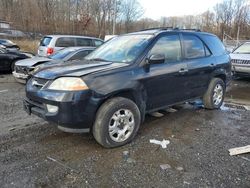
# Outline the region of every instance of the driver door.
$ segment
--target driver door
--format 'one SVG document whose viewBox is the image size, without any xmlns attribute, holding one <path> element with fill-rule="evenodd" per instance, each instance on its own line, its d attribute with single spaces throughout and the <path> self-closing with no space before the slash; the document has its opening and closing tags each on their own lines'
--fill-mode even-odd
<svg viewBox="0 0 250 188">
<path fill-rule="evenodd" d="M 180 39 L 179 34 L 168 34 L 160 37 L 150 51 L 147 57 L 149 57 L 154 54 L 165 54 L 165 62 L 161 64 L 150 64 L 149 71 L 145 73 L 144 78 L 144 84 L 147 94 L 147 111 L 155 109 L 159 109 L 162 107 L 176 103 L 184 100 L 186 95 L 187 75 L 187 65 L 182 59 L 182 51 Z"/>
</svg>

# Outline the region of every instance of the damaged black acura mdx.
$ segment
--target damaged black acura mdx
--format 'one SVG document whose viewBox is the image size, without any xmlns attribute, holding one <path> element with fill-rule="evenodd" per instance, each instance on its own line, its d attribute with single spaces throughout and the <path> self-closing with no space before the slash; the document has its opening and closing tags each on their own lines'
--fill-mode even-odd
<svg viewBox="0 0 250 188">
<path fill-rule="evenodd" d="M 108 41 L 86 57 L 84 61 L 75 61 L 65 64 L 38 70 L 29 80 L 26 87 L 26 97 L 24 101 L 24 108 L 30 114 L 34 114 L 48 121 L 56 123 L 61 130 L 74 133 L 92 132 L 98 143 L 107 148 L 120 146 L 129 142 L 135 137 L 140 125 L 143 121 L 146 113 L 154 112 L 172 105 L 199 98 L 203 99 L 204 107 L 208 109 L 218 109 L 222 104 L 226 88 L 231 76 L 230 58 L 220 40 L 213 34 L 197 31 L 189 31 L 177 29 L 151 29 L 119 36 Z"/>
</svg>

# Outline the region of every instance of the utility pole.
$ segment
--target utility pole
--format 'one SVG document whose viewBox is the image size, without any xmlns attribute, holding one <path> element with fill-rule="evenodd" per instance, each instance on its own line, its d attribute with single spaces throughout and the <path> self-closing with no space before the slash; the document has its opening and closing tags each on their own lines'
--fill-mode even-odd
<svg viewBox="0 0 250 188">
<path fill-rule="evenodd" d="M 117 0 L 114 0 L 114 9 L 113 22 L 113 32 L 112 32 L 114 36 L 115 34 L 116 30 L 115 32 L 116 28 L 116 20 L 117 6 Z"/>
</svg>

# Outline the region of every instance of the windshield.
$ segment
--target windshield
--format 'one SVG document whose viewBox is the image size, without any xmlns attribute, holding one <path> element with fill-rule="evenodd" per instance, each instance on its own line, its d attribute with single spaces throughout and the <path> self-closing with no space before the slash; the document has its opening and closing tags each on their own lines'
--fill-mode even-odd
<svg viewBox="0 0 250 188">
<path fill-rule="evenodd" d="M 53 54 L 49 56 L 48 57 L 48 58 L 56 60 L 60 60 L 63 59 L 71 53 L 75 51 L 75 49 L 70 49 L 67 48 L 60 50 L 54 54 Z"/>
<path fill-rule="evenodd" d="M 118 62 L 129 63 L 135 60 L 145 48 L 147 45 L 152 35 L 124 35 L 126 36 L 122 36 L 114 38 L 100 46 L 100 47 L 87 56 L 86 57 L 85 59 L 92 60 L 100 60 L 114 62 Z"/>
<path fill-rule="evenodd" d="M 242 45 L 236 49 L 233 53 L 240 54 L 250 54 L 250 43 L 246 43 Z"/>
</svg>

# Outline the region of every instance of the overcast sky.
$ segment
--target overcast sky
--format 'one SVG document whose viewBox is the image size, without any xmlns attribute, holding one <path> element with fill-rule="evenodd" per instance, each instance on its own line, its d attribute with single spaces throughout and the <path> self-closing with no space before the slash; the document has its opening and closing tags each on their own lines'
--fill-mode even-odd
<svg viewBox="0 0 250 188">
<path fill-rule="evenodd" d="M 166 16 L 164 17 L 173 16 L 192 15 L 196 15 L 204 12 L 209 9 L 213 10 L 213 7 L 218 3 L 223 1 L 221 0 L 138 0 L 141 4 L 143 7 L 145 11 L 144 17 L 146 17 L 154 19 L 158 19 L 161 17 Z"/>
</svg>

